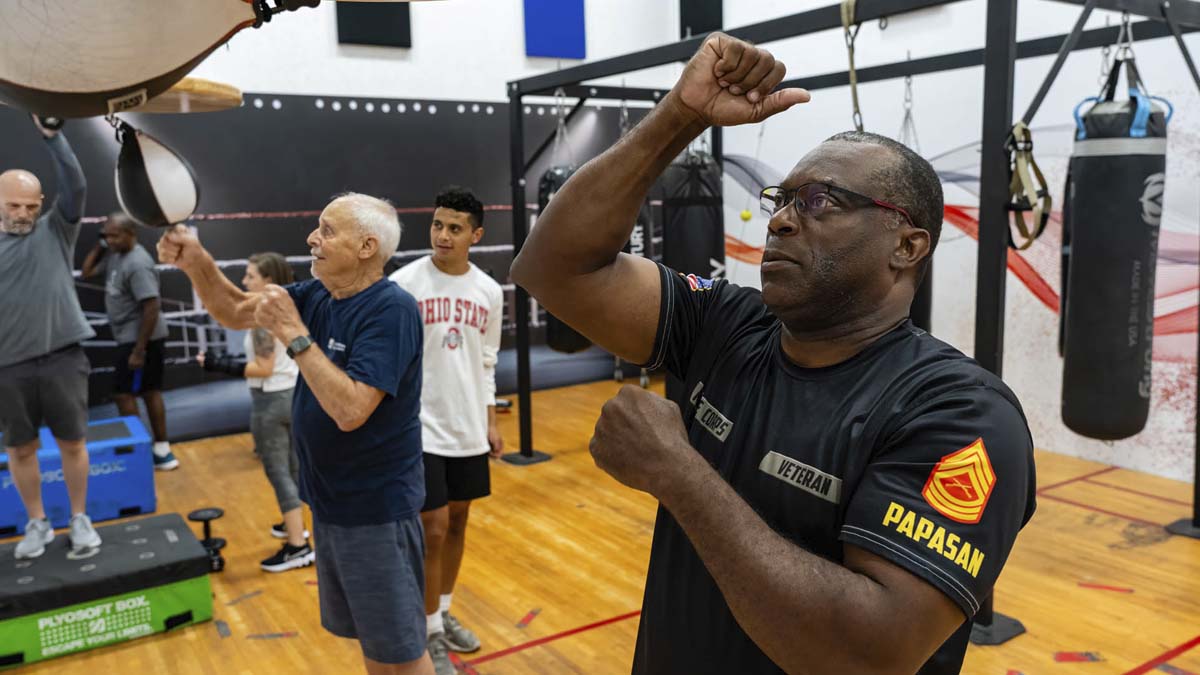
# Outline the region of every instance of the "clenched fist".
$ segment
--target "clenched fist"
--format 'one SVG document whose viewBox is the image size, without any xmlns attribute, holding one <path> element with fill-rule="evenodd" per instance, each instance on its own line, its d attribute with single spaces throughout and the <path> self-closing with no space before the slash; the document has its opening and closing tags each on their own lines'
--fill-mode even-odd
<svg viewBox="0 0 1200 675">
<path fill-rule="evenodd" d="M 760 122 L 797 104 L 807 102 L 811 97 L 805 89 L 793 88 L 772 92 L 784 79 L 787 68 L 768 51 L 722 33 L 712 33 L 689 62 L 679 80 L 668 97 L 707 126 L 731 126 Z"/>
<path fill-rule="evenodd" d="M 294 338 L 309 334 L 293 300 L 286 290 L 276 284 L 267 285 L 259 295 L 259 300 L 255 313 L 255 322 L 285 345 L 289 344 Z"/>
<path fill-rule="evenodd" d="M 670 480 L 671 471 L 683 463 L 679 460 L 696 451 L 690 445 L 679 408 L 674 402 L 635 386 L 625 385 L 616 396 L 605 404 L 590 443 L 589 449 L 597 466 L 627 486 L 658 496 L 663 480 Z"/>
<path fill-rule="evenodd" d="M 180 223 L 166 230 L 157 245 L 157 250 L 159 261 L 165 264 L 172 264 L 185 272 L 199 262 L 207 255 L 195 234 L 187 227 Z"/>
</svg>

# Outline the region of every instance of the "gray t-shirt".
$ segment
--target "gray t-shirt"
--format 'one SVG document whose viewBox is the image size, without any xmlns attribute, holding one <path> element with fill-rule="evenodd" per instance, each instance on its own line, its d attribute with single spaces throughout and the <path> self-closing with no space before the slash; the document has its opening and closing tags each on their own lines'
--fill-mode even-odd
<svg viewBox="0 0 1200 675">
<path fill-rule="evenodd" d="M 137 341 L 142 319 L 141 303 L 146 300 L 160 297 L 159 281 L 154 262 L 148 252 L 138 243 L 126 254 L 110 252 L 102 259 L 97 270 L 105 275 L 105 306 L 115 340 L 120 344 L 131 344 Z M 160 309 L 150 340 L 166 339 L 168 331 Z"/>
<path fill-rule="evenodd" d="M 16 235 L 0 232 L 0 367 L 23 362 L 94 337 L 95 333 L 83 315 L 72 275 L 74 247 L 80 230 L 79 220 L 86 187 L 82 172 L 65 138 L 61 134 L 47 142 L 56 164 L 59 196 L 39 218 L 30 234 Z"/>
</svg>

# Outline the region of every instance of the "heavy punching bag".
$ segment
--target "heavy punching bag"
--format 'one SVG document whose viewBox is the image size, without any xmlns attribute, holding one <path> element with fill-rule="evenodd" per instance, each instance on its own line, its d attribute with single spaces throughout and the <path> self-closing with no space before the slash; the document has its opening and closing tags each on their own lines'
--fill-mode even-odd
<svg viewBox="0 0 1200 675">
<path fill-rule="evenodd" d="M 725 236 L 723 216 L 722 169 L 709 153 L 689 151 L 670 165 L 659 179 L 658 187 L 661 195 L 662 207 L 663 264 L 677 272 L 715 279 L 723 277 L 725 273 Z M 669 374 L 666 379 L 666 396 L 686 410 L 687 403 L 683 383 Z"/>
<path fill-rule="evenodd" d="M 553 350 L 566 353 L 574 353 L 589 348 L 592 343 L 585 337 L 547 311 L 546 316 L 546 344 Z M 556 166 L 547 170 L 540 179 L 538 186 L 538 201 L 539 213 L 543 212 L 555 194 L 567 181 L 574 172 L 575 168 Z"/>
<path fill-rule="evenodd" d="M 1164 100 L 1147 94 L 1132 58 L 1115 61 L 1101 97 L 1088 98 L 1076 107 L 1076 139 L 1070 161 L 1064 213 L 1064 263 L 1066 267 L 1062 345 L 1064 364 L 1061 415 L 1066 426 L 1085 436 L 1112 441 L 1136 434 L 1145 426 L 1150 404 L 1155 274 L 1165 172 L 1167 127 L 1172 107 Z M 1114 100 L 1120 71 L 1127 72 L 1129 100 Z M 1081 116 L 1078 111 L 1088 103 L 1094 104 Z"/>
</svg>

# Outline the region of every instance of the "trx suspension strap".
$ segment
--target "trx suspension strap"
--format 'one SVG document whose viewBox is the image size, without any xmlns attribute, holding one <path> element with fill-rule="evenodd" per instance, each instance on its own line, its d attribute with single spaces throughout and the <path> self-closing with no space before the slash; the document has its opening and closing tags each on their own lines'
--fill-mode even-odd
<svg viewBox="0 0 1200 675">
<path fill-rule="evenodd" d="M 1077 42 L 1087 20 L 1098 0 L 1087 0 L 1075 25 L 1064 41 L 1048 74 L 1021 120 L 1014 125 L 1006 144 L 1010 157 L 1010 197 L 1008 207 L 1012 214 L 1013 225 L 1022 240 L 1017 243 L 1010 229 L 1010 246 L 1018 250 L 1026 250 L 1044 231 L 1052 209 L 1052 200 L 1043 175 L 1033 155 L 1033 141 L 1030 125 L 1067 58 Z M 1032 212 L 1032 227 L 1026 224 L 1025 212 Z"/>
</svg>

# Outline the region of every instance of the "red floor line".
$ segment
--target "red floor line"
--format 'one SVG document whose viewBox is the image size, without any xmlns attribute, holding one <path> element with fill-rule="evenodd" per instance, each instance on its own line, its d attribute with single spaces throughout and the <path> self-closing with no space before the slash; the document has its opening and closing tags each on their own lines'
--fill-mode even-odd
<svg viewBox="0 0 1200 675">
<path fill-rule="evenodd" d="M 1043 494 L 1039 493 L 1039 498 L 1047 499 L 1075 506 L 1095 512 L 1116 517 L 1130 521 L 1160 527 L 1166 527 L 1162 524 L 1103 509 L 1086 504 L 1048 494 Z"/>
<path fill-rule="evenodd" d="M 1091 477 L 1114 471 L 1119 469 L 1119 467 L 1112 466 L 1102 469 L 1046 486 L 1039 488 L 1037 491 L 1039 495 L 1046 491 L 1064 486 L 1073 483 L 1089 479 Z"/>
<path fill-rule="evenodd" d="M 1126 492 L 1165 502 L 1188 507 L 1192 506 L 1191 502 L 1184 501 L 1144 492 L 1133 489 L 1115 485 L 1100 481 L 1094 481 L 1089 479 L 1084 481 L 1088 483 Z"/>
<path fill-rule="evenodd" d="M 1200 644 L 1200 634 L 1194 638 L 1164 653 L 1124 674 L 1125 675 L 1142 675 L 1156 668 L 1160 665 L 1169 661 Z"/>
<path fill-rule="evenodd" d="M 497 659 L 534 647 L 550 642 L 631 618 L 641 614 L 639 610 L 571 629 L 555 634 L 537 639 L 511 647 L 468 661 L 465 665 L 474 666 Z"/>
</svg>

